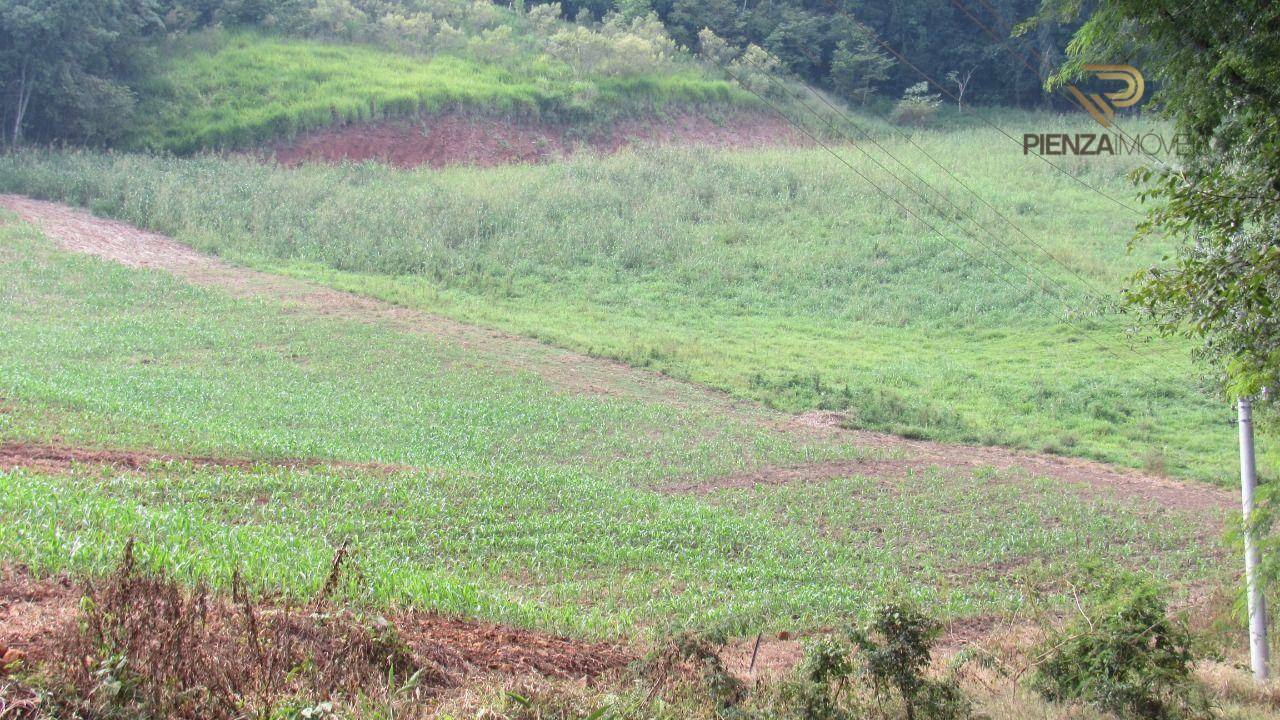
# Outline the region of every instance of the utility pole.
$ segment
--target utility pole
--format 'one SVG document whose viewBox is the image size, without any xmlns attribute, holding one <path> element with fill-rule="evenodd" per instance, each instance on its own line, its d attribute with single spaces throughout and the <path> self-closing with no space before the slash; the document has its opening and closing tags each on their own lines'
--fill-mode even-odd
<svg viewBox="0 0 1280 720">
<path fill-rule="evenodd" d="M 1251 666 L 1256 680 L 1265 681 L 1268 677 L 1267 615 L 1265 602 L 1258 576 L 1260 554 L 1250 526 L 1254 507 L 1254 496 L 1257 482 L 1253 436 L 1251 399 L 1241 397 L 1238 401 L 1238 417 L 1244 526 L 1245 557 Z"/>
</svg>

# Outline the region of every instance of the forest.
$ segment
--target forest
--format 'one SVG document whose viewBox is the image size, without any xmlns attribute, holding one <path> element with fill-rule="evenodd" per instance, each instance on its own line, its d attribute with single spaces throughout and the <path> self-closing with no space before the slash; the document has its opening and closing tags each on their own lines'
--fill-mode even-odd
<svg viewBox="0 0 1280 720">
<path fill-rule="evenodd" d="M 547 20 L 558 16 L 588 27 L 609 19 L 636 24 L 661 21 L 667 41 L 694 52 L 736 55 L 755 50 L 770 68 L 841 97 L 853 105 L 885 109 L 925 75 L 958 102 L 1031 108 L 1069 107 L 1065 97 L 1045 91 L 1044 80 L 1063 60 L 1061 53 L 1078 21 L 1059 22 L 1054 12 L 1039 13 L 1037 0 L 749 0 L 568 0 L 539 7 L 511 0 L 512 15 Z M 208 28 L 247 29 L 283 36 L 388 47 L 402 53 L 462 54 L 526 38 L 532 31 L 505 38 L 501 26 L 476 28 L 477 41 L 467 47 L 464 36 L 478 12 L 451 0 L 32 0 L 15 0 L 0 5 L 0 86 L 6 142 L 17 144 L 23 136 L 35 141 L 61 140 L 94 145 L 113 145 L 152 95 L 167 91 L 156 67 L 166 48 Z M 578 55 L 599 49 L 570 47 Z"/>
</svg>

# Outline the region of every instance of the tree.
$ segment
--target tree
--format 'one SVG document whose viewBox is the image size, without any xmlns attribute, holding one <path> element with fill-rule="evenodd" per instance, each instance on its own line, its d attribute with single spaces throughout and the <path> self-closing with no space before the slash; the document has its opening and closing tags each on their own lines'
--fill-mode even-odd
<svg viewBox="0 0 1280 720">
<path fill-rule="evenodd" d="M 765 38 L 762 46 L 781 61 L 787 70 L 803 77 L 814 78 L 820 76 L 826 67 L 823 55 L 827 40 L 823 29 L 828 23 L 815 14 L 792 8 L 784 8 L 780 14 L 779 22 Z"/>
<path fill-rule="evenodd" d="M 1224 385 L 1235 395 L 1252 395 L 1262 387 L 1280 384 L 1280 135 L 1280 4 L 1265 0 L 1240 0 L 1186 3 L 1169 0 L 1114 0 L 1101 4 L 1076 34 L 1069 48 L 1069 62 L 1052 82 L 1060 83 L 1078 74 L 1083 63 L 1130 61 L 1159 84 L 1153 105 L 1172 121 L 1186 152 L 1180 159 L 1147 167 L 1134 174 L 1152 208 L 1137 229 L 1137 239 L 1167 235 L 1181 241 L 1174 259 L 1138 274 L 1126 295 L 1128 305 L 1146 315 L 1161 332 L 1200 339 L 1202 354 L 1218 368 Z"/>
<path fill-rule="evenodd" d="M 963 111 L 963 99 L 966 91 L 972 80 L 976 68 L 972 68 L 963 73 L 955 70 L 949 71 L 946 76 L 947 80 L 957 86 L 957 93 L 956 97 L 958 110 Z"/>
<path fill-rule="evenodd" d="M 644 17 L 653 12 L 653 8 L 649 0 L 615 0 L 614 5 L 614 10 L 627 20 Z"/>
<path fill-rule="evenodd" d="M 840 41 L 832 57 L 830 76 L 833 84 L 844 96 L 865 105 L 878 85 L 889 78 L 889 72 L 895 63 L 889 56 L 880 50 L 878 46 L 865 31 L 857 33 L 852 39 Z"/>
<path fill-rule="evenodd" d="M 1128 305 L 1148 317 L 1163 334 L 1188 336 L 1201 341 L 1200 354 L 1210 362 L 1227 393 L 1244 398 L 1280 382 L 1280 126 L 1280 5 L 1270 0 L 1226 0 L 1185 3 L 1168 0 L 1113 0 L 1100 6 L 1077 33 L 1069 48 L 1070 62 L 1052 81 L 1061 82 L 1076 75 L 1084 62 L 1131 62 L 1159 84 L 1154 106 L 1171 120 L 1187 147 L 1183 158 L 1139 169 L 1134 178 L 1143 185 L 1142 197 L 1153 205 L 1137 229 L 1136 238 L 1171 236 L 1181 243 L 1172 259 L 1138 274 L 1126 295 Z M 1280 538 L 1275 533 L 1280 515 L 1280 491 L 1270 482 L 1259 489 L 1258 503 L 1244 528 L 1262 550 L 1258 581 L 1264 586 L 1280 581 Z"/>
<path fill-rule="evenodd" d="M 940 95 L 928 93 L 929 83 L 922 81 L 906 89 L 902 97 L 895 106 L 890 119 L 897 124 L 904 125 L 924 124 L 935 115 L 942 102 Z"/>
<path fill-rule="evenodd" d="M 130 81 L 138 76 L 144 51 L 141 36 L 164 29 L 152 0 L 3 0 L 0 4 L 0 87 L 4 100 L 5 137 L 10 145 L 18 145 L 30 126 L 39 137 L 61 136 L 86 142 L 107 142 L 126 127 L 136 99 Z"/>
<path fill-rule="evenodd" d="M 747 39 L 743 33 L 742 20 L 736 4 L 733 0 L 675 0 L 666 21 L 671 37 L 684 47 L 695 47 L 698 32 L 704 28 L 709 28 L 719 36 L 736 45 L 744 45 Z"/>
</svg>

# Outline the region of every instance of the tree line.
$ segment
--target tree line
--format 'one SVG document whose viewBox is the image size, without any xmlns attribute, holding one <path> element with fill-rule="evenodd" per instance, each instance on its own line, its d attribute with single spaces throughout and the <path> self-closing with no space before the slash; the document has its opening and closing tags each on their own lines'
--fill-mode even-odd
<svg viewBox="0 0 1280 720">
<path fill-rule="evenodd" d="M 1043 108 L 1056 102 L 1041 81 L 1062 61 L 1062 51 L 1078 22 L 1045 21 L 1014 38 L 1015 27 L 1037 11 L 1039 0 L 564 0 L 557 3 L 499 0 L 524 13 L 536 4 L 582 23 L 595 23 L 608 16 L 657 17 L 675 42 L 696 53 L 708 35 L 736 50 L 762 48 L 776 67 L 858 105 L 887 104 L 928 75 L 969 103 Z M 476 4 L 490 5 L 487 0 L 246 0 L 3 0 L 0 4 L 0 91 L 5 142 L 59 139 L 106 146 L 119 138 L 145 92 L 160 40 L 211 26 L 250 27 L 285 34 L 367 40 L 400 31 L 406 41 L 395 43 L 400 50 L 413 50 L 412 40 L 425 24 L 444 25 Z M 1015 57 L 1034 56 L 1031 68 Z M 381 34 L 360 31 L 376 27 Z"/>
</svg>

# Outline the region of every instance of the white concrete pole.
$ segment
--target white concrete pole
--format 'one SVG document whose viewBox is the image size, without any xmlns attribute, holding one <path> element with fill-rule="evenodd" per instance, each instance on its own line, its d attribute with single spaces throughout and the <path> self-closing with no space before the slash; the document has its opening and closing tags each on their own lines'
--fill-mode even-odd
<svg viewBox="0 0 1280 720">
<path fill-rule="evenodd" d="M 1260 563 L 1260 553 L 1248 524 L 1251 522 L 1257 481 L 1253 437 L 1251 399 L 1241 398 L 1238 402 L 1238 414 L 1243 512 L 1246 525 L 1244 534 L 1245 548 L 1245 561 L 1249 624 L 1250 657 L 1252 670 L 1256 679 L 1262 681 L 1268 678 L 1269 652 L 1267 642 L 1267 623 L 1265 599 L 1257 576 Z"/>
</svg>

